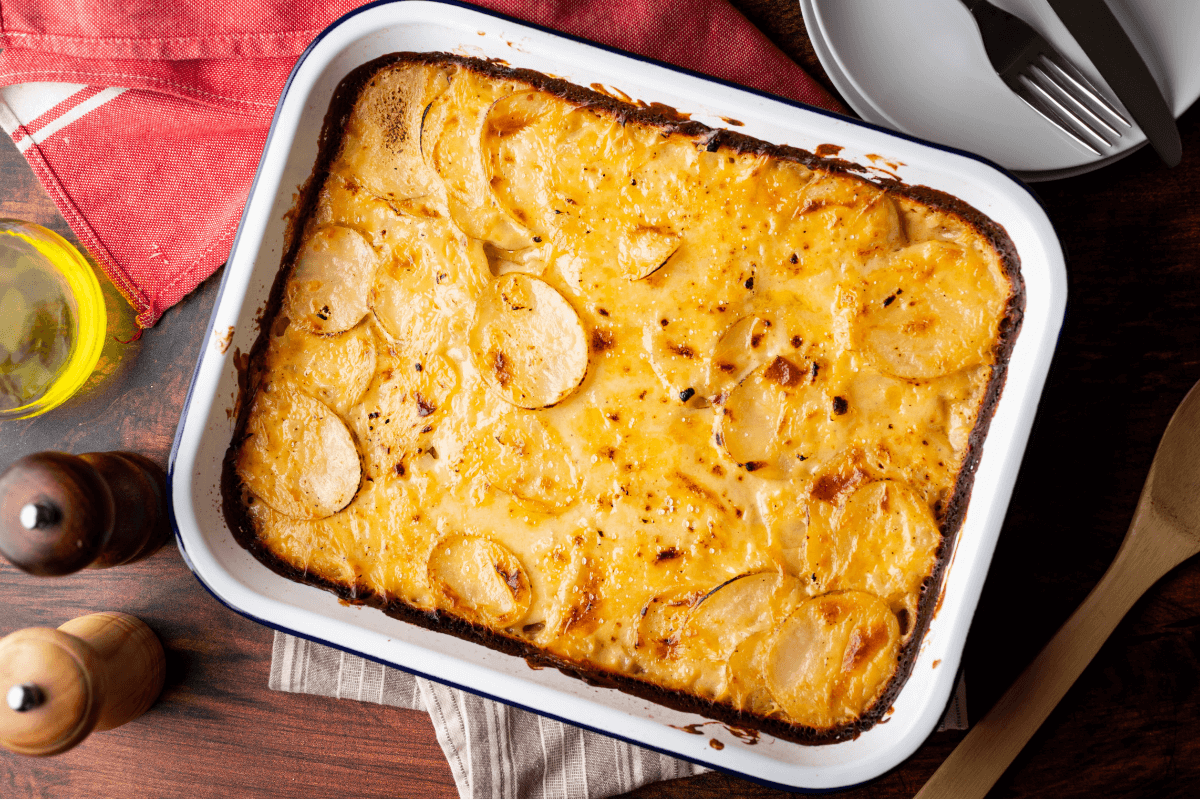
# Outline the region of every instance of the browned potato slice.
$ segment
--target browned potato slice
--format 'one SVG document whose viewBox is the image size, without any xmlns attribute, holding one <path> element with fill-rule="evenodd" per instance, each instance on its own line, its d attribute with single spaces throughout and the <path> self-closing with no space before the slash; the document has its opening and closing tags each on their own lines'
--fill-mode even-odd
<svg viewBox="0 0 1200 800">
<path fill-rule="evenodd" d="M 377 252 L 359 232 L 343 226 L 331 225 L 318 228 L 301 248 L 285 290 L 284 313 L 293 321 L 318 334 L 334 334 L 350 329 L 368 313 L 368 294 L 378 263 Z"/>
<path fill-rule="evenodd" d="M 606 622 L 600 612 L 604 602 L 606 569 L 597 552 L 598 536 L 596 530 L 585 527 L 569 528 L 561 534 L 545 541 L 531 565 L 536 597 L 529 617 L 530 625 L 523 629 L 524 634 L 542 646 L 555 642 L 562 647 L 558 654 L 571 658 L 586 658 L 596 654 L 595 641 L 588 636 Z"/>
<path fill-rule="evenodd" d="M 625 190 L 627 204 L 636 211 L 639 219 L 648 226 L 673 228 L 679 230 L 686 226 L 689 217 L 696 207 L 696 196 L 700 188 L 698 155 L 699 149 L 692 140 L 673 140 L 657 143 L 650 149 L 645 160 L 632 171 Z"/>
<path fill-rule="evenodd" d="M 972 248 L 946 241 L 928 241 L 900 250 L 867 275 L 862 310 L 855 322 L 857 335 L 870 360 L 883 371 L 902 378 L 925 379 L 952 373 L 973 365 L 992 362 L 993 354 L 991 350 L 1004 311 L 1008 290 L 997 269 Z"/>
<path fill-rule="evenodd" d="M 771 320 L 760 316 L 749 315 L 737 320 L 721 337 L 710 359 L 710 386 L 713 393 L 726 390 L 740 382 L 753 370 L 766 362 L 771 351 L 769 337 L 773 324 Z"/>
<path fill-rule="evenodd" d="M 706 398 L 712 394 L 708 386 L 709 357 L 720 338 L 725 322 L 719 313 L 692 315 L 683 322 L 680 308 L 686 301 L 671 297 L 659 303 L 652 316 L 647 314 L 644 339 L 649 345 L 646 350 L 649 364 L 667 391 L 674 396 L 688 389 Z"/>
<path fill-rule="evenodd" d="M 272 387 L 257 396 L 247 422 L 247 437 L 239 450 L 236 467 L 239 476 L 249 491 L 276 511 L 296 519 L 318 519 L 330 516 L 346 507 L 356 494 L 361 480 L 361 468 L 358 451 L 346 426 L 330 408 L 315 398 L 288 388 Z"/>
<path fill-rule="evenodd" d="M 565 571 L 548 616 L 547 632 L 552 635 L 562 636 L 571 632 L 583 636 L 596 630 L 603 621 L 599 614 L 599 608 L 603 600 L 603 586 L 604 570 L 595 557 L 588 558 L 578 551 L 572 553 L 571 565 Z"/>
<path fill-rule="evenodd" d="M 333 168 L 335 172 L 353 176 L 375 195 L 392 200 L 403 200 L 432 192 L 435 180 L 421 158 L 419 135 L 424 111 L 432 100 L 446 91 L 449 81 L 443 70 L 428 66 L 405 65 L 380 72 L 364 90 L 348 121 L 343 150 Z"/>
<path fill-rule="evenodd" d="M 532 596 L 529 579 L 516 556 L 501 544 L 486 537 L 461 534 L 453 534 L 440 540 L 430 555 L 428 569 L 430 585 L 439 597 L 439 606 L 472 623 L 497 628 L 507 628 L 520 622 L 528 612 Z"/>
<path fill-rule="evenodd" d="M 864 261 L 902 246 L 906 241 L 897 206 L 885 191 L 852 181 L 845 181 L 816 171 L 801 191 L 787 198 L 793 225 L 785 235 L 799 251 L 802 262 L 810 256 L 832 255 L 840 260 L 853 255 Z"/>
<path fill-rule="evenodd" d="M 502 209 L 524 228 L 545 236 L 551 231 L 554 212 L 550 205 L 549 171 L 555 159 L 554 147 L 558 137 L 556 124 L 569 108 L 565 103 L 545 93 L 529 89 L 514 93 L 495 102 L 488 111 L 481 126 L 480 147 L 485 175 L 492 194 Z"/>
<path fill-rule="evenodd" d="M 479 152 L 480 132 L 484 116 L 495 100 L 510 93 L 513 87 L 511 83 L 491 80 L 464 70 L 455 73 L 450 80 L 450 87 L 432 100 L 423 112 L 420 127 L 419 146 L 423 159 L 443 181 L 447 192 L 470 207 L 485 205 L 490 195 Z"/>
<path fill-rule="evenodd" d="M 549 166 L 552 191 L 559 217 L 574 217 L 594 206 L 601 213 L 626 212 L 630 204 L 622 202 L 631 179 L 630 174 L 640 150 L 653 142 L 657 134 L 648 129 L 622 124 L 611 115 L 594 107 L 584 106 L 569 111 L 564 117 L 556 140 L 554 157 Z"/>
<path fill-rule="evenodd" d="M 373 378 L 376 364 L 376 350 L 373 336 L 368 323 L 361 323 L 348 331 L 330 336 L 316 336 L 300 327 L 287 324 L 280 334 L 272 337 L 266 360 L 267 367 L 300 390 L 316 397 L 344 416 L 359 399 Z"/>
<path fill-rule="evenodd" d="M 763 673 L 763 664 L 772 639 L 773 630 L 761 630 L 752 634 L 742 641 L 730 656 L 727 663 L 729 674 L 727 693 L 728 699 L 737 707 L 767 716 L 776 714 L 781 708 L 770 691 Z"/>
<path fill-rule="evenodd" d="M 720 427 L 721 442 L 727 454 L 741 466 L 764 477 L 781 478 L 789 469 L 779 460 L 790 451 L 790 439 L 785 437 L 795 415 L 805 413 L 813 398 L 821 393 L 810 386 L 808 369 L 782 356 L 776 356 L 771 362 L 757 369 L 724 397 Z"/>
<path fill-rule="evenodd" d="M 465 234 L 482 242 L 494 245 L 502 249 L 513 251 L 528 248 L 536 244 L 534 235 L 501 210 L 490 197 L 483 205 L 473 205 L 451 195 L 448 199 L 448 209 L 452 220 Z"/>
<path fill-rule="evenodd" d="M 375 319 L 391 341 L 409 353 L 424 355 L 440 351 L 444 343 L 467 337 L 469 332 L 470 306 L 491 278 L 483 245 L 464 236 L 444 219 L 416 224 L 392 249 L 392 259 L 378 268 L 371 288 L 370 303 Z"/>
<path fill-rule="evenodd" d="M 485 185 L 474 145 L 478 135 L 478 128 L 482 110 L 469 103 L 474 81 L 469 73 L 460 72 L 452 77 L 449 89 L 436 97 L 424 109 L 420 125 L 419 145 L 424 161 L 444 183 L 447 193 L 472 206 L 480 205 L 484 201 Z"/>
<path fill-rule="evenodd" d="M 739 576 L 716 587 L 696 603 L 685 624 L 681 639 L 689 654 L 701 654 L 712 659 L 725 660 L 741 641 L 754 632 L 767 629 L 790 610 L 799 596 L 800 582 L 792 576 L 773 572 L 761 572 Z"/>
<path fill-rule="evenodd" d="M 668 253 L 649 266 L 635 266 L 620 253 L 631 244 L 623 239 L 641 227 L 670 233 L 673 229 L 661 221 L 644 219 L 628 192 L 631 187 L 631 172 L 646 148 L 654 145 L 657 134 L 640 126 L 621 124 L 605 112 L 585 106 L 568 111 L 563 118 L 552 155 L 548 160 L 549 188 L 546 198 L 554 243 L 558 249 L 575 257 L 585 283 L 601 282 L 616 278 L 635 279 L 651 272 L 664 262 Z"/>
<path fill-rule="evenodd" d="M 584 379 L 588 364 L 587 338 L 578 316 L 571 306 L 556 290 L 540 279 L 520 273 L 510 273 L 497 279 L 484 294 L 478 305 L 471 335 L 471 344 L 475 365 L 493 390 L 507 401 L 519 407 L 531 409 L 552 406 L 570 395 Z"/>
<path fill-rule="evenodd" d="M 866 710 L 896 670 L 900 636 L 896 617 L 884 602 L 870 594 L 854 591 L 827 594 L 805 601 L 781 624 L 764 659 L 764 676 L 772 694 L 793 722 L 824 729 L 855 718 Z"/>
<path fill-rule="evenodd" d="M 458 382 L 458 375 L 452 363 L 440 356 L 395 356 L 380 351 L 377 373 L 358 404 L 350 411 L 349 419 L 363 450 L 368 475 L 376 480 L 385 476 L 403 479 L 409 476 L 415 467 L 416 460 L 427 448 L 433 435 L 446 415 L 443 409 L 448 405 Z"/>
<path fill-rule="evenodd" d="M 833 530 L 812 531 L 807 539 L 806 554 L 808 568 L 816 577 L 817 584 L 826 590 L 851 589 L 866 591 L 883 599 L 904 621 L 902 633 L 907 636 L 915 619 L 922 583 L 932 570 L 941 538 L 934 515 L 908 485 L 892 480 L 879 480 L 862 485 L 851 494 Z M 880 564 L 880 554 L 887 554 L 886 563 Z"/>
<path fill-rule="evenodd" d="M 682 239 L 679 235 L 664 229 L 646 227 L 638 225 L 625 231 L 619 240 L 618 247 L 618 258 L 621 268 L 630 280 L 639 280 L 647 277 L 663 267 L 680 246 Z"/>
<path fill-rule="evenodd" d="M 645 661 L 652 662 L 675 658 L 678 652 L 684 625 L 691 610 L 706 595 L 703 591 L 691 589 L 671 591 L 651 597 L 637 614 L 632 626 L 635 633 L 634 648 L 642 654 Z"/>
<path fill-rule="evenodd" d="M 438 348 L 445 334 L 444 315 L 439 313 L 439 297 L 442 293 L 438 281 L 440 265 L 425 256 L 419 251 L 400 256 L 397 260 L 379 267 L 370 291 L 370 307 L 379 325 L 391 339 L 402 344 L 407 351 L 422 354 L 431 353 Z"/>
<path fill-rule="evenodd" d="M 528 507 L 545 512 L 561 511 L 574 502 L 580 489 L 581 479 L 574 460 L 557 433 L 529 411 L 512 410 L 487 429 L 464 453 L 466 471 L 481 471 L 490 485 L 512 496 Z"/>
</svg>

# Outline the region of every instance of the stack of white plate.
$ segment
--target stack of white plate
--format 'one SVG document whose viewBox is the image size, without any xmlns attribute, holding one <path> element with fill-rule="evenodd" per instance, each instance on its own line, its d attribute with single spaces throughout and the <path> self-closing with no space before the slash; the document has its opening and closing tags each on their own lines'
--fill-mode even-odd
<svg viewBox="0 0 1200 800">
<path fill-rule="evenodd" d="M 1084 173 L 1116 161 L 1145 144 L 1145 136 L 1139 128 L 1128 129 L 1115 147 L 1099 157 L 1089 153 L 1037 114 L 1009 90 L 993 70 L 970 12 L 957 0 L 799 0 L 813 46 L 834 85 L 851 108 L 867 122 L 982 155 L 1029 181 L 1054 179 Z M 1200 95 L 1200 0 L 1107 0 L 1143 57 L 1178 118 Z M 1026 20 L 1111 98 L 1112 95 L 1093 66 L 1045 0 L 993 0 L 994 4 Z"/>
</svg>

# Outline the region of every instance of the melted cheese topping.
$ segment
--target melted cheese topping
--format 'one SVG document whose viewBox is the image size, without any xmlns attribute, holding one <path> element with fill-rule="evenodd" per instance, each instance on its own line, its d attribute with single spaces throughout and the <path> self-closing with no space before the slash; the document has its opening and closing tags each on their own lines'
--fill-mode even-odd
<svg viewBox="0 0 1200 800">
<path fill-rule="evenodd" d="M 704 142 L 459 67 L 399 65 L 378 72 L 360 96 L 308 227 L 261 365 L 264 377 L 237 464 L 257 534 L 271 552 L 297 569 L 422 609 L 443 611 L 590 668 L 613 671 L 811 728 L 826 729 L 858 718 L 886 688 L 914 631 L 922 585 L 932 573 L 941 541 L 938 519 L 955 486 L 988 381 L 1010 288 L 996 252 L 964 221 L 852 178 L 780 159 L 707 149 Z M 361 459 L 362 481 L 352 501 L 340 482 L 305 469 L 344 462 L 348 439 Z M 322 423 L 321 435 L 275 436 L 262 428 L 291 407 Z M 334 487 L 309 501 L 310 485 Z"/>
</svg>

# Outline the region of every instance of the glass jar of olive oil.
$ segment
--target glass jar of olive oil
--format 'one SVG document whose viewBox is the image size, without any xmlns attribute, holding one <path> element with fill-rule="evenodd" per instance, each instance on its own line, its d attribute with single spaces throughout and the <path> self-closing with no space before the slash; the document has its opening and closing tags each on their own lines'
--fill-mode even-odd
<svg viewBox="0 0 1200 800">
<path fill-rule="evenodd" d="M 92 267 L 70 243 L 50 230 L 32 223 L 0 219 L 0 421 L 36 416 L 65 402 L 86 382 L 96 365 L 104 344 L 107 325 L 104 296 Z"/>
</svg>

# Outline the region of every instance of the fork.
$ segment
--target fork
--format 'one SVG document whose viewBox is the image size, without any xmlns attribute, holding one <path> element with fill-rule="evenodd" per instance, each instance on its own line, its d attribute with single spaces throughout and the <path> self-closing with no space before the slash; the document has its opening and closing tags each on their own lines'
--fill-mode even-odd
<svg viewBox="0 0 1200 800">
<path fill-rule="evenodd" d="M 1027 104 L 1078 144 L 1097 156 L 1117 144 L 1123 134 L 1117 126 L 1132 128 L 1132 123 L 1111 103 L 1068 61 L 1026 22 L 984 0 L 960 0 L 972 14 L 980 31 L 985 49 L 993 67 L 1008 87 Z"/>
</svg>

